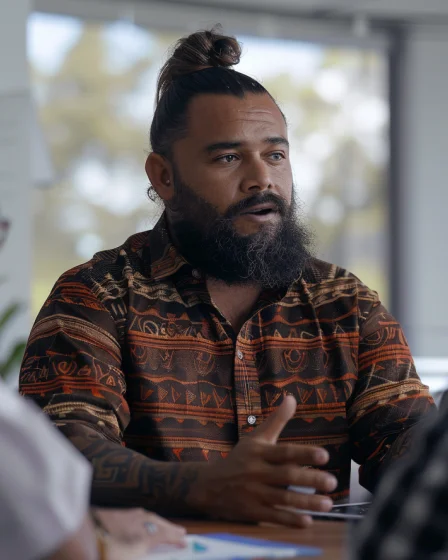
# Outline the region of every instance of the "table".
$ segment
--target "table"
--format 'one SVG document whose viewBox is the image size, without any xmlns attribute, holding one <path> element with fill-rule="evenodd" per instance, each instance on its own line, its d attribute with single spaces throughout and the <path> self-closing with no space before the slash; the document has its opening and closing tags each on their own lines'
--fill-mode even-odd
<svg viewBox="0 0 448 560">
<path fill-rule="evenodd" d="M 280 527 L 239 524 L 235 523 L 200 521 L 186 521 L 182 520 L 181 524 L 186 527 L 188 533 L 196 534 L 217 533 L 227 532 L 250 537 L 261 538 L 318 547 L 323 549 L 323 554 L 315 558 L 319 560 L 344 560 L 348 557 L 346 539 L 349 526 L 344 522 L 315 521 L 311 527 L 304 529 L 292 529 Z"/>
</svg>

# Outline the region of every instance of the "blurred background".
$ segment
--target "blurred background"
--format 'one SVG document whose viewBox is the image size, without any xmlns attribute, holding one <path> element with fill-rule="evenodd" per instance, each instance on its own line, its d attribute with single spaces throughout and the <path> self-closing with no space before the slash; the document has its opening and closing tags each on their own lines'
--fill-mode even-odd
<svg viewBox="0 0 448 560">
<path fill-rule="evenodd" d="M 448 306 L 443 289 L 448 267 L 444 249 L 448 238 L 448 188 L 445 184 L 448 173 L 448 0 L 416 0 L 281 0 L 265 5 L 256 0 L 14 0 L 0 0 L 3 9 L 0 27 L 0 375 L 13 374 L 31 324 L 60 273 L 90 258 L 96 251 L 117 246 L 134 232 L 152 228 L 161 210 L 146 198 L 147 179 L 144 171 L 157 74 L 171 44 L 184 34 L 219 23 L 243 43 L 243 60 L 237 69 L 256 78 L 275 96 L 288 119 L 296 191 L 316 235 L 318 256 L 349 269 L 380 294 L 383 303 L 401 320 L 423 378 L 436 391 L 448 385 Z"/>
</svg>

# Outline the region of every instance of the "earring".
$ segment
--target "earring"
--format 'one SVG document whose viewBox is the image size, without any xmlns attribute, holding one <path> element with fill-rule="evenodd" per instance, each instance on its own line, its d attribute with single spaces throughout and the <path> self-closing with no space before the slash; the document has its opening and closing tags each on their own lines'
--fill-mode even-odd
<svg viewBox="0 0 448 560">
<path fill-rule="evenodd" d="M 170 180 L 166 180 L 166 185 L 170 185 Z"/>
</svg>

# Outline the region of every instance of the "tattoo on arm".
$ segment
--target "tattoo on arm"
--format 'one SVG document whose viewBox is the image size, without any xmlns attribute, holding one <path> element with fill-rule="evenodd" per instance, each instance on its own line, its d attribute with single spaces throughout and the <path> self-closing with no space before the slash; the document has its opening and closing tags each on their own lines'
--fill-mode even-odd
<svg viewBox="0 0 448 560">
<path fill-rule="evenodd" d="M 419 423 L 407 429 L 401 434 L 399 435 L 390 447 L 384 459 L 381 469 L 381 471 L 388 468 L 392 463 L 406 455 L 410 450 L 412 445 L 416 438 L 416 432 L 420 427 Z"/>
<path fill-rule="evenodd" d="M 194 494 L 194 486 L 202 466 L 197 463 L 171 463 L 152 460 L 141 454 L 113 442 L 96 437 L 82 436 L 71 436 L 72 441 L 76 446 L 93 464 L 94 470 L 92 489 L 92 501 L 95 505 L 127 507 L 143 507 L 162 514 L 179 515 L 191 515 L 195 513 L 190 497 Z"/>
</svg>

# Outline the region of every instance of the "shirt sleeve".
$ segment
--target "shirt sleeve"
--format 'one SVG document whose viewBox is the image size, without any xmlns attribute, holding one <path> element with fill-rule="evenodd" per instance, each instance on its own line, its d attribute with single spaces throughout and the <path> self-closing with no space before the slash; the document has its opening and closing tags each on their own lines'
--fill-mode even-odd
<svg viewBox="0 0 448 560">
<path fill-rule="evenodd" d="M 115 321 L 95 290 L 102 290 L 86 277 L 87 271 L 80 267 L 67 272 L 59 279 L 37 318 L 30 335 L 21 369 L 19 383 L 20 392 L 36 402 L 67 437 L 73 439 L 79 437 L 98 437 L 121 444 L 123 432 L 129 422 L 129 408 L 125 398 L 126 384 L 122 368 L 122 355 Z M 125 316 L 121 322 L 125 325 Z"/>
<path fill-rule="evenodd" d="M 423 426 L 406 458 L 396 463 L 388 470 L 380 484 L 373 504 L 369 513 L 356 532 L 353 556 L 355 560 L 434 560 L 448 557 L 448 412 L 447 404 L 438 414 L 434 414 Z"/>
<path fill-rule="evenodd" d="M 347 413 L 352 453 L 352 457 L 360 466 L 360 483 L 369 490 L 373 491 L 379 479 L 380 472 L 385 461 L 389 462 L 392 454 L 388 455 L 395 442 L 399 445 L 399 441 L 409 429 L 420 421 L 434 405 L 427 386 L 423 385 L 417 375 L 409 347 L 401 327 L 394 317 L 380 304 L 375 293 L 367 290 L 364 295 L 361 291 L 360 302 L 360 318 L 361 322 L 358 355 L 358 377 L 354 392 L 347 404 Z"/>
<path fill-rule="evenodd" d="M 91 466 L 32 403 L 28 403 L 17 394 L 11 392 L 0 382 L 0 558 L 27 560 L 45 557 L 55 550 L 79 528 L 88 511 L 91 485 Z"/>
</svg>

